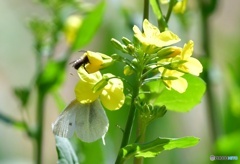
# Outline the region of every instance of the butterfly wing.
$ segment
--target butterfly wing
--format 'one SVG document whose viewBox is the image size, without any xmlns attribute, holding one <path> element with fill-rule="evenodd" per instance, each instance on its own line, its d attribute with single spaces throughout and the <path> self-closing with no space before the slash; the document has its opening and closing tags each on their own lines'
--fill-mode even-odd
<svg viewBox="0 0 240 164">
<path fill-rule="evenodd" d="M 75 130 L 76 124 L 75 125 L 76 112 L 79 108 L 80 104 L 77 100 L 73 100 L 64 110 L 53 124 L 52 126 L 53 132 L 54 134 L 58 136 L 63 137 L 69 138 L 73 136 Z"/>
<path fill-rule="evenodd" d="M 88 104 L 82 104 L 82 108 L 81 106 L 80 110 L 77 110 L 76 117 L 76 131 L 77 135 L 82 141 L 87 142 L 92 142 L 97 140 L 101 138 L 105 135 L 108 130 L 109 123 L 105 112 L 102 106 L 99 101 L 100 100 L 97 100 L 93 102 Z"/>
</svg>

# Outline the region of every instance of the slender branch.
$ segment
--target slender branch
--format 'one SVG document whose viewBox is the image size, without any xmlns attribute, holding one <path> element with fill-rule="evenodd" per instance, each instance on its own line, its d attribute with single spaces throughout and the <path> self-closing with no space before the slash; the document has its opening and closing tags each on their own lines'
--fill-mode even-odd
<svg viewBox="0 0 240 164">
<path fill-rule="evenodd" d="M 160 0 L 151 0 L 151 2 L 150 0 L 153 11 L 157 18 L 158 24 L 158 28 L 159 26 L 160 31 L 165 31 L 168 27 L 168 26 L 165 19 L 164 15 L 163 15 L 159 1 Z"/>
<path fill-rule="evenodd" d="M 168 22 L 169 21 L 172 11 L 172 10 L 174 6 L 174 0 L 171 0 L 169 4 L 169 5 L 166 17 L 165 19 L 168 24 Z"/>
<path fill-rule="evenodd" d="M 149 19 L 149 0 L 144 0 L 144 4 L 143 15 L 143 21 L 145 19 Z"/>
<path fill-rule="evenodd" d="M 37 124 L 36 141 L 36 147 L 37 145 L 36 152 L 37 150 L 36 155 L 36 164 L 42 164 L 42 149 L 43 133 L 43 127 L 44 111 L 44 100 L 45 94 L 44 94 L 39 90 L 38 89 L 38 94 L 37 111 Z"/>
</svg>

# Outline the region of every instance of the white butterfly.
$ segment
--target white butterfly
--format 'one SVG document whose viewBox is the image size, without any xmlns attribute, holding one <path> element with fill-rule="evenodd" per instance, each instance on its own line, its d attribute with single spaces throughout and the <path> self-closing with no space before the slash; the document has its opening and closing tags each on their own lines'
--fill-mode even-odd
<svg viewBox="0 0 240 164">
<path fill-rule="evenodd" d="M 104 110 L 102 106 L 99 101 L 100 100 L 95 100 L 94 102 L 87 104 L 80 104 L 77 100 L 73 100 L 64 110 L 53 124 L 52 126 L 53 132 L 56 135 L 62 137 L 70 138 L 74 134 L 75 130 L 77 135 L 82 141 L 87 142 L 92 142 L 97 140 L 101 138 L 103 139 L 103 144 L 105 144 L 104 137 L 107 131 L 108 131 L 109 123 L 108 119 Z"/>
</svg>

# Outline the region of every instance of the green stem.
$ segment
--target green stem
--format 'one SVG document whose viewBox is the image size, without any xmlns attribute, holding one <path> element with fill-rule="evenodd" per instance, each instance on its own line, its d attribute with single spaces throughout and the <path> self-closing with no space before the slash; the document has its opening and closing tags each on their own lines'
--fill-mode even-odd
<svg viewBox="0 0 240 164">
<path fill-rule="evenodd" d="M 149 0 L 144 0 L 144 4 L 143 17 L 143 21 L 145 19 L 149 19 Z"/>
<path fill-rule="evenodd" d="M 138 88 L 136 93 L 136 88 L 135 90 L 134 88 L 135 91 L 132 92 L 134 92 L 132 97 L 131 104 L 131 105 L 128 118 L 127 123 L 126 125 L 124 134 L 121 145 L 121 148 L 127 145 L 130 139 L 131 134 L 132 130 L 133 124 L 135 117 L 136 110 L 135 105 L 135 101 L 138 94 Z"/>
<path fill-rule="evenodd" d="M 44 95 L 39 89 L 38 91 L 38 95 L 37 110 L 37 114 L 36 119 L 37 117 L 37 123 L 36 140 L 36 147 L 37 145 L 36 152 L 37 150 L 36 155 L 36 164 L 42 164 L 42 149 L 43 133 L 43 127 L 44 111 Z"/>
<path fill-rule="evenodd" d="M 168 27 L 168 26 L 165 19 L 164 15 L 163 15 L 159 1 L 160 0 L 151 0 L 151 4 L 153 11 L 155 14 L 157 18 L 158 24 L 158 28 L 159 26 L 160 31 L 165 31 Z"/>
<path fill-rule="evenodd" d="M 136 112 L 135 102 L 137 97 L 138 97 L 139 89 L 139 80 L 137 80 L 134 86 L 136 87 L 132 89 L 134 90 L 133 91 L 132 96 L 130 109 L 127 121 L 124 132 L 121 144 L 121 147 L 119 151 L 118 156 L 115 163 L 118 164 L 123 163 L 124 159 L 121 158 L 122 152 L 121 148 L 125 147 L 129 142 L 132 130 L 133 125 L 134 123 Z M 139 79 L 141 78 L 137 78 L 135 79 Z"/>
<path fill-rule="evenodd" d="M 147 124 L 140 116 L 139 114 L 138 116 L 137 131 L 137 137 L 138 141 L 136 142 L 140 143 L 144 143 L 145 140 L 145 136 L 146 132 Z M 144 162 L 144 158 L 140 157 L 142 158 L 135 158 L 134 160 L 134 164 L 142 164 Z"/>
<path fill-rule="evenodd" d="M 168 22 L 169 21 L 172 11 L 172 10 L 174 6 L 174 2 L 175 1 L 171 0 L 169 4 L 169 6 L 166 17 L 165 19 L 168 24 Z"/>
</svg>

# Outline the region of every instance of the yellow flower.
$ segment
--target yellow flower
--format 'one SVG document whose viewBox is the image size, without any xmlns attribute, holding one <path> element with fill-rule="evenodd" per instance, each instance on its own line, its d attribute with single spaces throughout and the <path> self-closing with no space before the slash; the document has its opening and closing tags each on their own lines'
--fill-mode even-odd
<svg viewBox="0 0 240 164">
<path fill-rule="evenodd" d="M 180 76 L 183 76 L 185 72 L 186 73 L 187 73 L 197 76 L 202 72 L 203 68 L 200 62 L 196 59 L 192 57 L 194 43 L 191 39 L 189 42 L 185 44 L 183 48 L 173 46 L 164 48 L 157 53 L 161 57 L 165 57 L 158 62 L 158 64 L 164 66 L 159 68 L 160 73 L 161 71 L 163 81 L 169 90 L 170 89 L 172 88 L 180 93 L 186 92 L 185 91 L 188 85 L 186 80 L 185 79 Z"/>
<path fill-rule="evenodd" d="M 111 110 L 116 110 L 122 107 L 123 104 L 125 99 L 125 96 L 123 92 L 123 84 L 121 80 L 116 78 L 112 78 L 110 77 L 115 77 L 111 74 L 105 74 L 104 77 L 110 78 L 105 86 L 99 90 L 94 92 L 93 89 L 96 84 L 101 80 L 102 80 L 102 76 L 100 72 L 98 71 L 94 73 L 88 74 L 84 68 L 80 67 L 78 70 L 78 72 L 80 79 L 75 88 L 75 92 L 76 98 L 81 104 L 91 103 L 97 99 L 99 98 L 101 101 L 103 106 L 108 109 Z"/>
<path fill-rule="evenodd" d="M 143 27 L 144 33 L 142 33 L 140 29 L 136 26 L 133 27 L 134 35 L 141 44 L 142 48 L 145 53 L 151 54 L 155 53 L 163 47 L 166 46 L 176 43 L 180 41 L 180 38 L 176 35 L 170 31 L 168 30 L 161 33 L 157 27 L 153 25 L 146 19 L 143 22 Z"/>
<path fill-rule="evenodd" d="M 82 18 L 78 15 L 72 15 L 68 17 L 65 23 L 64 33 L 65 33 L 66 40 L 68 44 L 72 44 L 75 40 L 77 33 L 77 32 L 80 27 L 82 23 Z"/>
<path fill-rule="evenodd" d="M 163 59 L 163 60 L 168 58 L 172 58 L 180 54 L 181 54 L 182 48 L 174 46 L 168 46 L 170 47 L 165 47 L 161 49 L 161 50 L 157 52 L 157 55 L 159 59 Z"/>
<path fill-rule="evenodd" d="M 85 65 L 85 69 L 86 69 L 88 73 L 93 73 L 100 70 L 100 69 L 104 68 L 108 66 L 112 63 L 112 58 L 104 54 L 96 52 L 88 51 L 87 52 L 83 54 L 86 55 L 88 57 L 88 61 L 90 61 Z"/>
<path fill-rule="evenodd" d="M 179 1 L 174 5 L 173 10 L 175 13 L 179 13 L 183 14 L 185 12 L 187 4 L 187 0 L 183 0 Z"/>
<path fill-rule="evenodd" d="M 163 4 L 167 4 L 171 1 L 169 0 L 161 0 L 159 1 Z"/>
<path fill-rule="evenodd" d="M 177 58 L 181 58 L 179 59 L 185 61 L 184 63 L 178 66 L 178 70 L 188 73 L 193 74 L 191 75 L 199 76 L 199 75 L 203 70 L 203 68 L 200 62 L 195 58 L 191 57 L 192 56 L 194 43 L 191 39 L 187 44 L 185 44 L 180 55 L 180 57 L 175 57 Z"/>
<path fill-rule="evenodd" d="M 112 58 L 104 54 L 96 52 L 88 51 L 86 51 L 81 58 L 77 60 L 73 63 L 73 67 L 76 69 L 79 69 L 82 65 L 85 68 L 88 73 L 93 73 L 99 71 L 99 70 L 108 66 L 112 63 Z"/>
<path fill-rule="evenodd" d="M 162 78 L 165 85 L 169 90 L 173 89 L 180 93 L 181 93 L 185 92 L 188 86 L 188 85 L 187 81 L 184 78 L 180 77 L 184 75 L 184 73 L 179 72 L 175 70 L 173 70 L 165 69 L 161 67 L 160 69 L 159 69 L 162 74 Z"/>
</svg>

